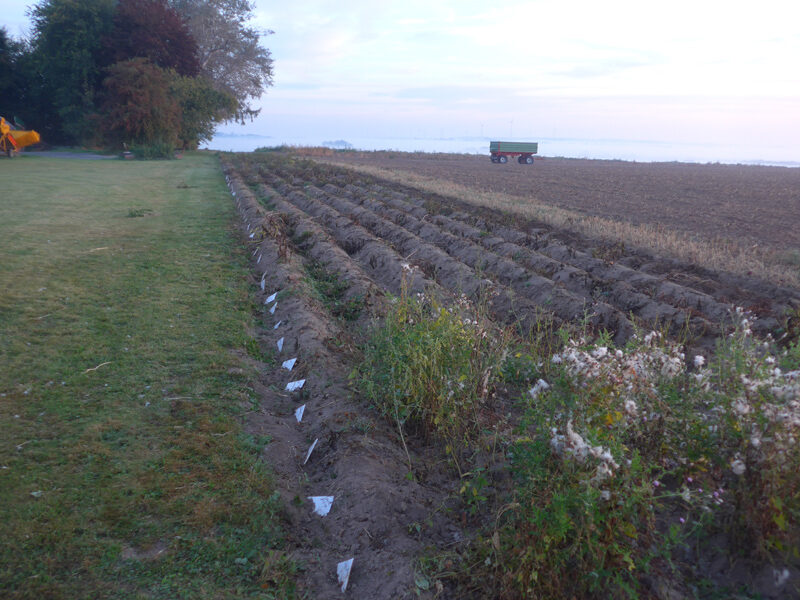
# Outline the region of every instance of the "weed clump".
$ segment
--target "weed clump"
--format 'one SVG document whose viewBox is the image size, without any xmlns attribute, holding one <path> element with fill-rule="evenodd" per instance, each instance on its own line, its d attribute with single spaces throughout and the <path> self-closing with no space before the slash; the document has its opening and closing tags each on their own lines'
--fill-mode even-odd
<svg viewBox="0 0 800 600">
<path fill-rule="evenodd" d="M 735 330 L 721 342 L 711 359 L 700 356 L 687 359 L 679 346 L 655 332 L 635 336 L 625 348 L 615 348 L 605 341 L 567 340 L 561 351 L 520 368 L 517 360 L 504 368 L 527 375 L 532 386 L 520 403 L 522 417 L 507 450 L 513 482 L 492 527 L 473 549 L 469 561 L 480 566 L 471 577 L 493 582 L 497 598 L 616 597 L 637 598 L 652 592 L 651 586 L 666 586 L 679 567 L 675 557 L 708 552 L 743 552 L 777 564 L 797 564 L 800 541 L 800 451 L 796 442 L 800 431 L 800 372 L 794 345 L 780 352 L 771 340 L 759 341 L 752 337 L 748 315 L 740 309 L 734 314 Z M 718 533 L 732 542 L 726 549 L 703 546 Z"/>
<path fill-rule="evenodd" d="M 447 308 L 425 295 L 410 296 L 406 293 L 395 299 L 382 327 L 375 330 L 365 349 L 364 362 L 357 372 L 363 391 L 383 414 L 394 420 L 401 432 L 410 426 L 428 436 L 435 436 L 452 443 L 476 429 L 479 409 L 489 398 L 500 372 L 505 343 L 503 336 L 491 330 L 486 319 L 476 316 L 463 295 L 455 307 Z"/>
<path fill-rule="evenodd" d="M 335 316 L 348 321 L 353 321 L 358 319 L 365 305 L 363 296 L 355 296 L 348 299 L 345 294 L 349 288 L 348 282 L 340 278 L 336 272 L 330 270 L 324 265 L 317 261 L 309 261 L 305 268 L 312 288 L 329 311 Z"/>
</svg>

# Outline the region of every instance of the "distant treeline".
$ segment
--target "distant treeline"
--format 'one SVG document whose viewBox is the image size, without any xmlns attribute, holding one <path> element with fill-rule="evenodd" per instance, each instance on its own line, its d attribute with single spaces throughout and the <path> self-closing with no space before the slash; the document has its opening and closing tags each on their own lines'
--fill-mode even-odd
<svg viewBox="0 0 800 600">
<path fill-rule="evenodd" d="M 272 84 L 272 61 L 270 51 L 260 45 L 260 37 L 273 32 L 259 32 L 246 25 L 252 16 L 253 4 L 246 0 L 42 0 L 27 11 L 33 25 L 28 39 L 12 39 L 4 28 L 0 28 L 0 114 L 20 125 L 38 130 L 47 143 L 118 147 L 139 146 L 166 153 L 176 147 L 191 148 L 211 138 L 218 123 L 233 120 L 242 121 L 259 113 L 249 104 Z"/>
</svg>

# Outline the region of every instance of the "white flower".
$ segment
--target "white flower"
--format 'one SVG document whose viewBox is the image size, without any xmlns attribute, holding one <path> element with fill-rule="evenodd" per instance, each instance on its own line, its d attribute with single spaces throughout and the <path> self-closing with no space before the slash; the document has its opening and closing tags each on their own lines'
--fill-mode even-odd
<svg viewBox="0 0 800 600">
<path fill-rule="evenodd" d="M 624 402 L 624 409 L 627 414 L 631 416 L 637 416 L 637 405 L 633 400 L 629 399 Z"/>
<path fill-rule="evenodd" d="M 566 428 L 567 432 L 566 439 L 567 445 L 567 449 L 575 455 L 579 462 L 583 462 L 589 451 L 589 447 L 580 435 L 573 430 L 571 418 L 570 420 L 568 420 Z"/>
<path fill-rule="evenodd" d="M 742 398 L 740 398 L 733 404 L 733 408 L 736 413 L 740 415 L 746 415 L 751 412 L 751 408 L 749 404 Z"/>
<path fill-rule="evenodd" d="M 611 498 L 611 494 L 609 490 L 601 490 L 600 495 L 601 499 L 605 501 L 609 501 Z"/>
<path fill-rule="evenodd" d="M 606 462 L 601 462 L 597 467 L 594 477 L 591 480 L 592 483 L 599 483 L 613 476 L 613 471 Z"/>
<path fill-rule="evenodd" d="M 732 470 L 735 475 L 739 476 L 743 475 L 746 469 L 745 463 L 741 459 L 736 459 L 731 462 L 731 466 Z"/>
<path fill-rule="evenodd" d="M 790 572 L 787 567 L 782 570 L 773 569 L 775 580 L 775 587 L 779 588 L 783 586 L 788 580 L 790 576 Z"/>
<path fill-rule="evenodd" d="M 696 355 L 694 358 L 694 366 L 697 368 L 701 368 L 705 363 L 705 358 L 701 355 Z"/>
<path fill-rule="evenodd" d="M 606 356 L 608 352 L 608 348 L 604 346 L 600 346 L 595 349 L 592 353 L 592 354 L 595 358 L 600 359 Z"/>
<path fill-rule="evenodd" d="M 529 394 L 535 399 L 539 396 L 540 393 L 550 388 L 550 386 L 547 382 L 540 378 L 535 385 L 529 390 Z"/>
<path fill-rule="evenodd" d="M 554 427 L 552 431 L 552 436 L 550 440 L 550 445 L 552 450 L 554 454 L 560 457 L 564 453 L 565 440 L 564 436 L 556 432 Z"/>
</svg>

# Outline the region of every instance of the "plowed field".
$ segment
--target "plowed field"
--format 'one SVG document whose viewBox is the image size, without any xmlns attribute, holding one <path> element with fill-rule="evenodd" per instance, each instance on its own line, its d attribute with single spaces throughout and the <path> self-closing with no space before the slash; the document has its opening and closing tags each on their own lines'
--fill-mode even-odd
<svg viewBox="0 0 800 600">
<path fill-rule="evenodd" d="M 513 160 L 505 165 L 492 164 L 486 156 L 392 154 L 379 152 L 366 154 L 344 153 L 335 155 L 335 160 L 344 164 L 366 165 L 411 172 L 487 191 L 507 193 L 586 214 L 641 224 L 659 224 L 669 229 L 713 237 L 738 238 L 783 249 L 800 248 L 800 169 L 777 167 L 715 164 L 657 163 L 551 158 L 537 158 L 533 166 L 519 165 Z"/>
<path fill-rule="evenodd" d="M 267 304 L 262 345 L 278 349 L 278 362 L 297 357 L 294 368 L 274 368 L 259 384 L 264 408 L 248 425 L 255 432 L 273 437 L 264 457 L 277 473 L 295 531 L 293 556 L 307 564 L 302 587 L 318 598 L 337 596 L 336 563 L 355 558 L 349 591 L 361 598 L 404 598 L 419 594 L 446 598 L 449 590 L 422 577 L 415 559 L 424 547 L 448 548 L 469 536 L 468 521 L 456 501 L 460 480 L 440 461 L 441 450 L 422 441 L 401 441 L 391 423 L 375 417 L 351 392 L 347 381 L 365 325 L 385 314 L 390 295 L 423 293 L 450 302 L 462 296 L 482 307 L 497 325 L 524 335 L 543 321 L 595 334 L 605 331 L 621 347 L 638 330 L 656 328 L 685 343 L 686 352 L 709 353 L 717 338 L 728 334 L 736 305 L 753 313 L 753 332 L 783 334 L 800 304 L 795 290 L 745 278 L 719 274 L 593 242 L 545 225 L 331 166 L 285 156 L 233 155 L 224 159 L 226 175 L 240 211 L 253 258 L 253 283 L 258 286 L 259 304 Z M 317 495 L 335 496 L 333 510 L 323 519 L 309 512 L 303 498 Z M 516 164 L 505 167 L 517 180 L 488 179 L 488 185 L 516 185 L 531 172 Z M 603 212 L 574 185 L 570 197 Z M 785 231 L 771 241 L 792 244 L 798 233 Z M 604 174 L 607 196 L 622 180 Z M 299 393 L 285 389 L 288 381 L 305 381 Z M 630 218 L 648 218 L 647 210 L 630 210 Z M 299 405 L 306 406 L 302 425 L 294 414 Z M 550 181 L 550 190 L 567 189 L 563 182 Z M 775 214 L 764 221 L 774 224 L 787 216 Z M 505 168 L 486 161 L 486 172 Z"/>
</svg>

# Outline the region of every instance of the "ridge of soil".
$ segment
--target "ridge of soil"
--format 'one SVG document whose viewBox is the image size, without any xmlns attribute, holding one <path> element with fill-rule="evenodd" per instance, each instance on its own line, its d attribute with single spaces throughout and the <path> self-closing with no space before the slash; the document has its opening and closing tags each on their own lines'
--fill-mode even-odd
<svg viewBox="0 0 800 600">
<path fill-rule="evenodd" d="M 303 275 L 303 259 L 291 247 L 290 236 L 301 237 L 309 255 L 325 259 L 329 269 L 348 275 L 348 293 L 365 294 L 367 310 L 381 303 L 383 296 L 367 278 L 332 249 L 325 235 L 316 225 L 281 202 L 277 213 L 267 212 L 233 170 L 226 167 L 226 175 L 254 251 L 254 285 L 265 287 L 257 293 L 261 302 L 274 292 L 278 292 L 274 321 L 259 334 L 262 347 L 276 348 L 277 340 L 283 339 L 283 350 L 277 354 L 277 363 L 296 356 L 298 360 L 291 373 L 277 365 L 266 369 L 254 389 L 261 399 L 261 410 L 249 416 L 246 426 L 248 433 L 272 438 L 262 456 L 274 473 L 291 529 L 288 540 L 291 558 L 304 567 L 300 588 L 315 598 L 342 597 L 336 575 L 337 562 L 355 558 L 347 590 L 355 598 L 409 598 L 414 596 L 415 560 L 424 544 L 445 544 L 461 541 L 461 532 L 448 515 L 453 477 L 430 456 L 434 450 L 419 444 L 409 449 L 413 465 L 428 465 L 409 476 L 409 467 L 395 429 L 356 400 L 347 379 L 353 365 L 345 358 L 354 352 L 352 337 L 314 300 Z M 313 513 L 308 496 L 335 496 L 330 513 L 323 518 Z M 287 382 L 306 379 L 301 392 L 286 392 Z M 306 408 L 300 424 L 293 413 L 303 403 Z M 306 454 L 314 439 L 319 440 L 305 465 Z"/>
</svg>

